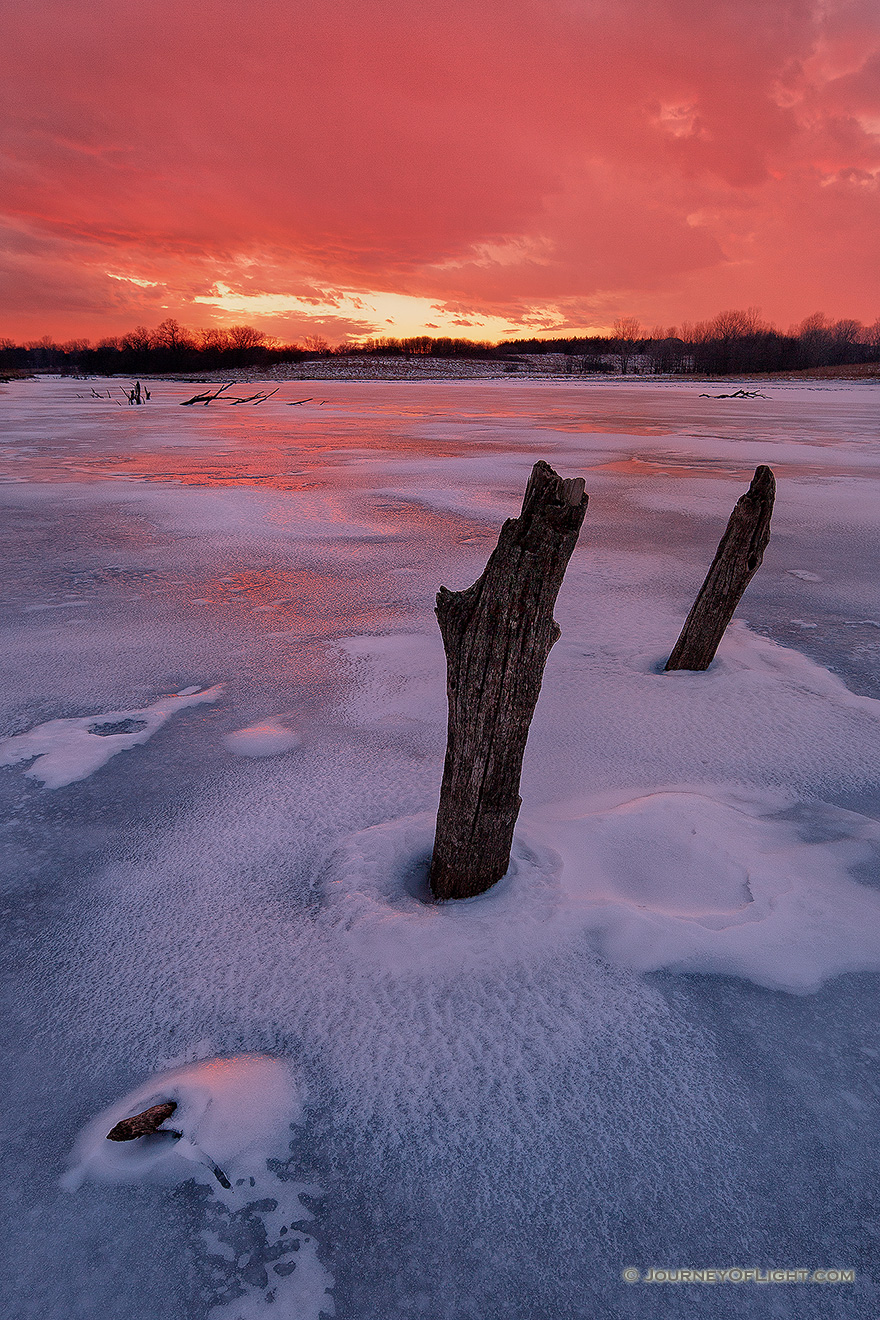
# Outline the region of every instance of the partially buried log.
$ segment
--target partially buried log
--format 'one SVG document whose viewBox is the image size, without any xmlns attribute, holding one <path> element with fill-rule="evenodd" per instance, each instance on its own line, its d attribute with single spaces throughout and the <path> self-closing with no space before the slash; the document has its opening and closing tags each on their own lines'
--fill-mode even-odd
<svg viewBox="0 0 880 1320">
<path fill-rule="evenodd" d="M 711 566 L 664 670 L 706 670 L 710 664 L 725 631 L 746 588 L 760 565 L 769 540 L 776 485 L 772 469 L 762 465 L 757 468 L 748 491 L 740 497 L 734 509 Z"/>
<path fill-rule="evenodd" d="M 589 503 L 582 478 L 564 480 L 542 460 L 533 467 L 519 518 L 506 520 L 482 576 L 470 588 L 456 593 L 440 587 L 436 609 L 447 658 L 448 739 L 430 876 L 431 891 L 436 899 L 466 898 L 484 892 L 502 877 L 508 868 L 514 828 L 521 804 L 518 792 L 524 751 L 548 653 L 561 633 L 551 614 Z"/>
<path fill-rule="evenodd" d="M 215 391 L 206 391 L 198 394 L 182 402 L 180 406 L 190 406 L 198 404 L 202 404 L 206 406 L 213 401 L 230 388 L 233 382 L 228 382 L 220 387 Z"/>
<path fill-rule="evenodd" d="M 153 1134 L 159 1130 L 162 1123 L 174 1113 L 177 1107 L 176 1101 L 155 1104 L 139 1114 L 120 1121 L 107 1135 L 107 1139 L 119 1142 L 133 1140 L 139 1137 Z M 181 1134 L 168 1129 L 164 1129 L 178 1138 Z"/>
</svg>

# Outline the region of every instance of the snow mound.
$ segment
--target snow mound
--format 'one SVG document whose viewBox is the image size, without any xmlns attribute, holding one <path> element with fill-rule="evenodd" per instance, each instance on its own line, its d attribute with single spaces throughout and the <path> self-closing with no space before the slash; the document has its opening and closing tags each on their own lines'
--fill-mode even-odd
<svg viewBox="0 0 880 1320">
<path fill-rule="evenodd" d="M 631 970 L 729 974 L 793 993 L 813 992 L 832 976 L 860 970 L 880 970 L 880 892 L 852 878 L 852 868 L 876 865 L 880 854 L 880 826 L 871 819 L 824 804 L 804 804 L 702 788 L 671 788 L 629 799 L 586 800 L 544 808 L 521 823 L 507 876 L 488 893 L 463 902 L 431 903 L 427 882 L 434 819 L 430 814 L 383 824 L 358 833 L 336 851 L 324 876 L 327 919 L 359 954 L 378 959 L 392 970 L 457 968 L 539 956 L 590 933 L 601 956 Z"/>
<path fill-rule="evenodd" d="M 794 648 L 786 647 L 753 631 L 742 621 L 732 620 L 713 665 L 703 673 L 685 670 L 671 671 L 662 675 L 664 682 L 680 683 L 692 691 L 699 687 L 722 686 L 736 676 L 752 684 L 751 695 L 756 702 L 763 696 L 769 701 L 773 684 L 776 688 L 776 700 L 787 698 L 804 706 L 804 699 L 819 698 L 837 708 L 866 715 L 875 720 L 880 719 L 880 700 L 852 692 L 841 677 Z"/>
<path fill-rule="evenodd" d="M 520 834 L 515 838 L 509 871 L 489 892 L 471 899 L 442 903 L 433 902 L 427 881 L 435 823 L 433 812 L 422 814 L 373 826 L 350 837 L 335 851 L 324 871 L 325 921 L 341 933 L 358 956 L 377 959 L 393 970 L 405 971 L 413 967 L 430 972 L 456 969 L 463 964 L 482 966 L 503 956 L 527 955 L 558 903 L 560 861 L 553 848 L 533 844 Z"/>
<path fill-rule="evenodd" d="M 185 708 L 216 701 L 224 688 L 221 683 L 200 692 L 188 689 L 162 697 L 151 706 L 141 709 L 112 711 L 84 717 L 51 720 L 23 733 L 0 740 L 0 765 L 7 766 L 36 757 L 36 761 L 23 773 L 40 780 L 47 788 L 59 788 L 87 778 L 117 754 L 144 743 L 173 716 Z"/>
<path fill-rule="evenodd" d="M 874 820 L 824 804 L 799 804 L 702 788 L 667 790 L 608 805 L 583 803 L 547 810 L 538 834 L 547 829 L 562 857 L 565 918 L 594 931 L 604 957 L 638 971 L 660 970 L 737 975 L 767 987 L 798 993 L 815 991 L 832 976 L 854 971 L 880 969 L 880 893 L 852 878 L 852 868 L 878 863 L 880 828 Z"/>
<path fill-rule="evenodd" d="M 108 1108 L 87 1126 L 76 1143 L 71 1167 L 60 1182 L 72 1192 L 88 1181 L 103 1183 L 174 1183 L 194 1180 L 211 1188 L 215 1196 L 195 1199 L 196 1213 L 203 1215 L 204 1268 L 218 1302 L 209 1309 L 210 1320 L 259 1320 L 281 1314 L 301 1320 L 318 1320 L 321 1315 L 333 1315 L 332 1277 L 319 1259 L 317 1240 L 307 1224 L 314 1217 L 301 1198 L 321 1196 L 320 1187 L 294 1181 L 287 1169 L 291 1127 L 303 1121 L 303 1099 L 287 1065 L 273 1058 L 251 1054 L 200 1061 L 157 1075 Z M 107 1134 L 120 1120 L 171 1100 L 177 1107 L 155 1133 L 128 1141 L 110 1141 Z"/>
<path fill-rule="evenodd" d="M 244 1055 L 228 1058 L 215 1058 L 185 1065 L 154 1077 L 106 1109 L 86 1127 L 76 1143 L 71 1168 L 62 1181 L 67 1190 L 74 1190 L 87 1180 L 102 1182 L 178 1182 L 193 1179 L 207 1183 L 220 1195 L 234 1196 L 236 1180 L 265 1173 L 266 1159 L 287 1153 L 290 1126 L 302 1120 L 302 1100 L 288 1067 L 280 1061 L 259 1055 Z M 165 1102 L 174 1102 L 177 1108 L 156 1134 L 122 1142 L 108 1140 L 107 1133 L 123 1119 Z"/>
<path fill-rule="evenodd" d="M 296 747 L 300 741 L 299 735 L 284 725 L 280 716 L 271 716 L 260 722 L 234 731 L 224 736 L 222 741 L 227 750 L 237 755 L 251 757 L 266 757 L 282 753 Z"/>
</svg>

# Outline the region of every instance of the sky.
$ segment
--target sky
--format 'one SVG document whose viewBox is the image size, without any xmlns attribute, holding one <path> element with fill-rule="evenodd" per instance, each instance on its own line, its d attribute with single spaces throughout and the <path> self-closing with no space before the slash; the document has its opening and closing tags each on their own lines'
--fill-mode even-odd
<svg viewBox="0 0 880 1320">
<path fill-rule="evenodd" d="M 482 340 L 608 329 L 618 315 L 637 316 L 647 329 L 703 319 L 722 309 L 754 306 L 783 329 L 816 310 L 872 322 L 880 316 L 880 7 L 874 0 L 328 0 L 113 0 L 0 0 L 0 338 L 97 338 L 173 317 L 192 327 L 249 323 L 288 342 L 315 333 L 334 341 L 375 335 L 449 334 Z"/>
</svg>

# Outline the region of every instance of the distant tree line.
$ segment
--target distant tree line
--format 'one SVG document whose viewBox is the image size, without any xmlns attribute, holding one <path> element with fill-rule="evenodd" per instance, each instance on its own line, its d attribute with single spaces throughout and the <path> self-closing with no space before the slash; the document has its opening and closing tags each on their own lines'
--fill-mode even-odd
<svg viewBox="0 0 880 1320">
<path fill-rule="evenodd" d="M 407 338 L 378 337 L 352 343 L 343 343 L 333 350 L 336 355 L 409 356 L 430 356 L 444 358 L 496 358 L 506 345 L 497 345 L 489 341 L 475 341 L 464 338 L 416 336 Z"/>
<path fill-rule="evenodd" d="M 296 344 L 284 345 L 272 340 L 262 331 L 247 325 L 191 331 L 170 317 L 152 331 L 140 326 L 122 336 L 104 338 L 93 344 L 84 338 L 57 343 L 47 337 L 21 345 L 0 337 L 0 368 L 48 370 L 72 375 L 151 374 L 213 370 L 231 367 L 267 366 L 280 361 L 299 360 L 309 355 L 309 350 Z M 315 340 L 317 348 L 327 348 L 325 340 Z"/>
<path fill-rule="evenodd" d="M 880 318 L 868 327 L 853 319 L 831 321 L 822 313 L 814 313 L 784 334 L 761 319 L 755 308 L 722 312 L 710 320 L 645 331 L 634 318 L 621 318 L 615 323 L 613 335 L 565 339 L 508 341 L 505 351 L 526 354 L 553 352 L 566 354 L 565 371 L 586 373 L 728 375 L 754 373 L 775 373 L 829 366 L 853 365 L 880 361 Z"/>
<path fill-rule="evenodd" d="M 152 331 L 140 326 L 127 334 L 98 341 L 74 340 L 59 344 L 47 337 L 20 345 L 0 337 L 0 370 L 48 371 L 71 375 L 140 375 L 202 372 L 237 367 L 267 368 L 278 363 L 333 356 L 377 356 L 463 358 L 504 360 L 508 371 L 516 371 L 522 358 L 554 353 L 557 369 L 570 374 L 682 374 L 719 375 L 786 372 L 819 367 L 854 365 L 880 361 L 880 318 L 869 327 L 852 318 L 832 321 L 818 311 L 784 334 L 762 319 L 755 308 L 722 312 L 710 320 L 645 331 L 634 317 L 618 318 L 611 335 L 516 339 L 499 343 L 447 337 L 373 338 L 331 347 L 326 339 L 312 334 L 297 343 L 282 344 L 249 325 L 191 331 L 170 317 Z"/>
</svg>

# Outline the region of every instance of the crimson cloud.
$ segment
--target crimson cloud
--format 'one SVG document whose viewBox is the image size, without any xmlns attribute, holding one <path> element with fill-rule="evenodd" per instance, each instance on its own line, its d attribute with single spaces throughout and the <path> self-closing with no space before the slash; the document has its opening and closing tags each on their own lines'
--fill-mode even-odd
<svg viewBox="0 0 880 1320">
<path fill-rule="evenodd" d="M 469 322 L 484 331 L 600 328 L 622 312 L 663 324 L 705 316 L 724 306 L 753 304 L 783 325 L 817 309 L 874 321 L 880 311 L 880 12 L 872 0 L 551 0 L 444 0 L 426 7 L 404 0 L 330 0 L 326 3 L 134 0 L 43 0 L 35 6 L 7 4 L 0 90 L 0 334 L 106 334 L 171 315 L 196 326 L 245 318 L 281 335 L 367 333 Z"/>
</svg>

